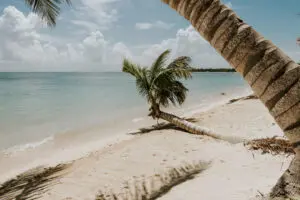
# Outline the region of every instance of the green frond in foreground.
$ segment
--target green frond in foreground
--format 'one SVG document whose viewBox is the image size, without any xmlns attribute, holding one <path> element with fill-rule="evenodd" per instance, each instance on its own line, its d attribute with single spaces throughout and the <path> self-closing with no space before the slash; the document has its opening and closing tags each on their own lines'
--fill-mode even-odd
<svg viewBox="0 0 300 200">
<path fill-rule="evenodd" d="M 150 115 L 154 117 L 159 113 L 159 107 L 162 106 L 166 107 L 170 104 L 177 105 L 181 105 L 185 101 L 187 94 L 188 89 L 179 81 L 182 79 L 188 79 L 192 77 L 190 67 L 191 58 L 186 56 L 179 57 L 167 64 L 168 58 L 171 52 L 170 50 L 166 50 L 157 58 L 149 68 L 143 68 L 131 62 L 127 59 L 124 59 L 123 63 L 123 67 L 122 71 L 131 75 L 135 77 L 137 89 L 140 95 L 146 98 L 151 105 L 150 111 L 151 111 Z"/>
<path fill-rule="evenodd" d="M 35 13 L 39 15 L 42 19 L 46 21 L 47 25 L 51 26 L 52 27 L 56 25 L 56 21 L 58 16 L 60 13 L 60 4 L 64 3 L 71 4 L 71 0 L 25 0 L 25 1 L 32 10 Z"/>
</svg>

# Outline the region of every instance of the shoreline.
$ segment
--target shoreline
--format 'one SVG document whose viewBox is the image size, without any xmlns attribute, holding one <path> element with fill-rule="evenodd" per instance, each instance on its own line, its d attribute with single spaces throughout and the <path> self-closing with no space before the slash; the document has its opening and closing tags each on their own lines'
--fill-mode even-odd
<svg viewBox="0 0 300 200">
<path fill-rule="evenodd" d="M 54 135 L 46 138 L 42 140 L 26 144 L 19 145 L 8 148 L 1 151 L 0 160 L 2 162 L 8 162 L 12 157 L 13 159 L 9 168 L 9 169 L 17 167 L 9 172 L 4 169 L 0 170 L 0 183 L 1 183 L 25 171 L 29 170 L 38 166 L 45 165 L 53 166 L 57 164 L 65 162 L 65 163 L 70 162 L 83 158 L 96 151 L 100 151 L 106 148 L 119 143 L 126 141 L 131 140 L 135 137 L 133 133 L 139 132 L 141 129 L 154 127 L 156 123 L 152 119 L 150 123 L 146 123 L 145 125 L 135 129 L 131 129 L 126 131 L 122 130 L 119 134 L 115 134 L 112 136 L 104 137 L 91 142 L 87 142 L 83 145 L 77 148 L 50 149 L 51 151 L 59 153 L 60 155 L 53 158 L 44 159 L 42 155 L 37 155 L 36 151 L 49 151 L 49 148 L 44 149 L 43 150 L 44 146 L 50 145 L 57 138 L 65 135 Z M 247 89 L 241 94 L 221 95 L 222 99 L 209 104 L 210 105 L 202 105 L 199 109 L 195 109 L 196 105 L 193 105 L 187 108 L 176 110 L 178 111 L 174 113 L 182 117 L 188 118 L 199 114 L 204 113 L 210 110 L 226 104 L 233 99 L 242 98 L 249 95 L 250 91 Z M 32 154 L 39 159 L 33 160 L 30 164 L 22 165 L 26 160 L 26 158 L 31 159 L 31 156 L 26 156 L 27 152 Z M 14 166 L 15 164 L 20 166 L 18 167 Z M 21 161 L 18 165 L 19 158 Z"/>
<path fill-rule="evenodd" d="M 12 74 L 13 80 L 3 80 L 6 85 L 4 92 L 11 90 L 12 94 L 3 99 L 2 106 L 2 112 L 0 116 L 2 128 L 0 132 L 0 151 L 10 148 L 16 150 L 19 146 L 21 150 L 31 147 L 39 146 L 45 138 L 67 137 L 70 142 L 80 134 L 84 134 L 88 136 L 80 139 L 84 143 L 86 138 L 101 139 L 88 132 L 93 132 L 99 136 L 107 137 L 116 133 L 121 134 L 131 129 L 140 128 L 151 123 L 146 124 L 148 111 L 148 105 L 143 99 L 137 95 L 133 81 L 123 73 L 109 74 L 100 74 L 95 75 L 73 74 L 56 76 L 49 74 L 30 75 L 26 74 Z M 170 112 L 177 111 L 183 113 L 192 106 L 198 106 L 203 103 L 202 107 L 218 99 L 223 91 L 229 94 L 241 93 L 248 87 L 239 76 L 226 74 L 222 75 L 211 74 L 206 75 L 196 74 L 193 79 L 185 82 L 190 90 L 187 99 L 182 107 L 170 108 Z M 34 87 L 30 88 L 24 87 L 23 81 L 33 84 L 36 78 L 46 79 L 42 85 L 42 90 Z M 59 79 L 68 81 L 73 84 L 62 84 Z M 10 88 L 9 81 L 12 81 L 14 87 Z M 66 95 L 58 95 L 67 91 Z M 111 84 L 112 88 L 104 87 Z M 29 90 L 28 94 L 21 92 L 26 91 Z M 78 82 L 82 82 L 78 88 Z M 36 104 L 30 102 L 37 102 Z"/>
<path fill-rule="evenodd" d="M 260 152 L 250 152 L 244 147 L 242 143 L 236 144 L 232 144 L 223 141 L 219 141 L 203 136 L 190 135 L 177 130 L 169 129 L 162 130 L 154 130 L 150 134 L 130 135 L 123 135 L 124 138 L 112 139 L 106 143 L 101 147 L 99 143 L 95 143 L 95 150 L 84 154 L 70 161 L 70 157 L 68 163 L 72 165 L 68 170 L 68 174 L 60 179 L 60 183 L 51 187 L 49 193 L 43 195 L 41 199 L 62 199 L 67 198 L 74 199 L 93 199 L 100 189 L 110 188 L 117 191 L 124 181 L 130 180 L 134 177 L 150 177 L 154 174 L 163 172 L 167 168 L 180 166 L 183 163 L 197 162 L 212 163 L 212 167 L 202 173 L 206 174 L 207 180 L 200 183 L 200 177 L 193 180 L 208 190 L 212 183 L 207 186 L 203 185 L 207 181 L 211 181 L 212 177 L 211 170 L 216 170 L 225 171 L 230 169 L 224 166 L 224 158 L 231 161 L 225 163 L 245 166 L 234 159 L 241 159 L 250 168 L 246 168 L 253 177 L 247 176 L 249 186 L 243 185 L 244 189 L 252 186 L 253 180 L 258 178 L 256 173 L 261 173 L 269 167 L 271 162 L 274 166 L 274 170 L 268 170 L 266 181 L 262 181 L 263 187 L 263 192 L 267 192 L 271 185 L 285 168 L 289 159 L 284 160 L 284 156 L 280 156 L 261 155 Z M 202 112 L 189 115 L 196 118 L 199 125 L 207 127 L 225 136 L 244 137 L 249 139 L 273 136 L 280 131 L 279 127 L 273 124 L 273 120 L 259 101 L 255 99 L 242 100 L 215 106 Z M 184 187 L 188 182 L 178 186 L 161 198 L 164 199 L 176 199 L 180 194 L 176 193 L 184 186 L 183 192 L 197 186 Z M 46 164 L 45 166 L 56 166 L 54 165 L 65 163 L 63 159 L 59 160 L 56 156 L 56 162 Z M 6 174 L 6 178 L 2 177 L 0 183 L 20 173 L 16 171 L 14 173 Z M 235 172 L 229 172 L 231 179 L 237 178 Z M 254 170 L 260 163 L 262 168 L 259 172 Z M 208 194 L 203 195 L 209 199 L 214 199 Z M 243 118 L 240 117 L 241 111 L 246 113 Z M 248 189 L 247 195 L 253 196 L 254 191 L 249 193 Z M 71 188 L 72 191 L 76 191 L 74 194 L 67 191 Z M 85 186 L 79 183 L 85 181 Z M 278 167 L 282 165 L 281 170 L 278 170 Z M 196 195 L 192 190 L 191 194 Z M 245 195 L 244 191 L 240 195 Z M 192 199 L 198 199 L 193 197 L 189 197 Z M 262 163 L 264 159 L 266 163 Z M 238 184 L 234 186 L 238 188 Z"/>
<path fill-rule="evenodd" d="M 209 110 L 219 106 L 227 103 L 233 99 L 245 97 L 251 94 L 251 90 L 247 88 L 243 91 L 238 94 L 233 93 L 228 95 L 227 93 L 216 94 L 212 97 L 213 103 L 204 103 L 199 104 L 194 102 L 187 106 L 183 108 L 175 108 L 167 109 L 168 112 L 172 112 L 181 117 L 190 117 L 193 115 L 208 111 Z M 45 138 L 39 140 L 33 141 L 26 143 L 14 145 L 10 147 L 0 150 L 0 153 L 9 154 L 13 154 L 16 152 L 24 151 L 36 148 L 48 142 L 53 140 L 57 137 L 72 133 L 78 130 L 70 130 L 70 131 L 63 132 L 51 135 Z M 124 131 L 124 128 L 117 131 L 120 132 L 114 136 L 125 134 L 125 135 L 129 132 L 133 132 L 142 128 L 152 125 L 156 123 L 149 117 L 145 116 L 136 116 L 129 120 L 135 124 L 145 123 L 144 125 L 132 126 L 126 131 Z M 97 127 L 86 127 L 79 129 L 78 132 L 86 132 L 95 129 L 96 131 Z M 221 100 L 215 100 L 218 95 Z M 104 139 L 110 139 L 110 137 L 104 137 Z"/>
</svg>

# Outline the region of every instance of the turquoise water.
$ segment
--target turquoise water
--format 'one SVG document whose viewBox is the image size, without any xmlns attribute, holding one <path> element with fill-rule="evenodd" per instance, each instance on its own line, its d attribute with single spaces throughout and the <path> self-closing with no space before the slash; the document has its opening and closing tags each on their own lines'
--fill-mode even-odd
<svg viewBox="0 0 300 200">
<path fill-rule="evenodd" d="M 142 121 L 147 114 L 148 107 L 143 98 L 137 95 L 134 79 L 125 74 L 116 72 L 114 73 L 0 73 L 0 149 L 5 149 L 14 146 L 42 140 L 51 136 L 68 132 L 79 134 L 85 134 L 85 131 L 76 131 L 79 130 L 85 130 L 91 127 L 97 127 L 98 134 L 105 134 L 111 129 L 116 130 L 119 128 L 139 126 L 139 122 Z M 186 102 L 183 108 L 191 108 L 210 103 L 216 100 L 221 96 L 220 93 L 225 92 L 229 94 L 239 94 L 245 90 L 246 86 L 238 74 L 234 73 L 194 73 L 193 79 L 185 82 L 190 91 Z"/>
</svg>

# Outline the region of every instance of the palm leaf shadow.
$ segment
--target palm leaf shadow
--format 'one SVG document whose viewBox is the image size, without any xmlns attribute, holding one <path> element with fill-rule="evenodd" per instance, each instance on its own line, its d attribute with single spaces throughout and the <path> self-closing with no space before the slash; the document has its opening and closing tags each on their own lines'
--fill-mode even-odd
<svg viewBox="0 0 300 200">
<path fill-rule="evenodd" d="M 59 178 L 66 174 L 66 170 L 71 164 L 60 164 L 56 166 L 47 168 L 41 167 L 35 168 L 19 175 L 15 178 L 5 182 L 0 185 L 0 200 L 33 200 L 38 199 L 41 195 L 49 190 L 49 186 L 57 184 L 59 180 Z"/>
<path fill-rule="evenodd" d="M 170 123 L 163 122 L 155 125 L 149 126 L 151 127 L 140 128 L 139 131 L 135 132 L 128 133 L 131 135 L 140 135 L 152 132 L 152 131 L 165 130 L 175 130 L 182 131 L 188 133 L 190 133 L 189 132 Z M 197 122 L 197 119 L 195 118 L 184 118 L 185 120 L 193 123 Z"/>
<path fill-rule="evenodd" d="M 201 162 L 185 163 L 180 166 L 176 167 L 172 167 L 165 171 L 166 172 L 159 173 L 147 178 L 144 176 L 140 177 L 140 179 L 135 179 L 132 181 L 126 181 L 123 187 L 123 192 L 119 193 L 112 190 L 100 190 L 96 197 L 96 200 L 149 200 L 155 200 L 163 196 L 175 187 L 187 181 L 194 179 L 198 175 L 210 167 L 211 163 L 209 162 Z"/>
</svg>

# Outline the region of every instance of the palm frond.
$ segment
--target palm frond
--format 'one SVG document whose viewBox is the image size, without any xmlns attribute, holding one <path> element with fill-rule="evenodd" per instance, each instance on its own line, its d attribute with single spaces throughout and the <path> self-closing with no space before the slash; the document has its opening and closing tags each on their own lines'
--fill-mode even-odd
<svg viewBox="0 0 300 200">
<path fill-rule="evenodd" d="M 168 65 L 167 69 L 172 69 L 172 73 L 178 78 L 180 79 L 182 78 L 187 79 L 192 77 L 191 70 L 190 71 L 190 66 L 191 58 L 186 56 L 181 56 L 183 57 L 179 57 L 174 60 Z"/>
<path fill-rule="evenodd" d="M 150 69 L 149 73 L 151 77 L 151 82 L 155 79 L 157 75 L 163 68 L 164 66 L 165 68 L 165 62 L 167 61 L 168 57 L 171 52 L 170 50 L 167 50 L 163 52 L 153 63 Z"/>
<path fill-rule="evenodd" d="M 134 77 L 139 78 L 141 75 L 142 68 L 139 66 L 133 63 L 127 59 L 125 58 L 123 61 L 122 71 L 126 73 L 128 73 L 134 76 Z"/>
<path fill-rule="evenodd" d="M 161 68 L 155 76 L 155 79 L 151 82 L 151 86 L 155 92 L 155 99 L 159 102 L 157 103 L 165 107 L 169 106 L 170 103 L 174 105 L 181 105 L 185 101 L 188 89 L 177 79 L 187 79 L 193 77 L 190 70 L 190 66 L 191 58 L 186 56 L 182 56 L 177 58 L 170 63 L 166 68 Z"/>
<path fill-rule="evenodd" d="M 56 24 L 56 20 L 60 12 L 60 8 L 59 5 L 65 2 L 70 5 L 71 4 L 71 0 L 25 0 L 25 1 L 32 10 L 35 13 L 39 15 L 42 19 L 46 21 L 47 24 L 51 27 L 55 26 Z"/>
<path fill-rule="evenodd" d="M 188 89 L 179 81 L 172 81 L 169 85 L 162 88 L 157 88 L 156 91 L 156 99 L 157 99 L 159 104 L 165 106 L 163 107 L 168 107 L 171 102 L 174 106 L 183 104 L 186 98 Z"/>
<path fill-rule="evenodd" d="M 147 98 L 148 101 L 151 105 L 150 111 L 152 111 L 153 111 L 154 106 L 159 109 L 159 105 L 166 107 L 171 104 L 175 105 L 180 105 L 185 101 L 187 94 L 188 89 L 178 79 L 186 79 L 191 78 L 191 72 L 189 66 L 190 61 L 191 63 L 191 58 L 185 56 L 177 58 L 168 65 L 165 64 L 167 59 L 170 52 L 169 50 L 165 50 L 156 60 L 149 69 L 141 67 L 137 65 L 130 62 L 129 60 L 125 59 L 123 63 L 123 71 L 132 75 L 136 78 L 136 84 L 139 94 Z M 151 112 L 150 116 L 154 113 Z"/>
<path fill-rule="evenodd" d="M 149 103 L 151 102 L 151 98 L 150 93 L 151 93 L 150 86 L 148 78 L 147 69 L 145 68 L 143 68 L 141 72 L 141 77 L 136 79 L 136 83 L 137 89 L 140 95 L 146 98 Z"/>
<path fill-rule="evenodd" d="M 174 96 L 176 100 L 176 102 L 180 105 L 182 105 L 184 102 L 186 98 L 188 90 L 181 82 L 177 81 L 175 81 L 175 83 L 173 85 L 174 89 L 173 90 Z"/>
<path fill-rule="evenodd" d="M 146 97 L 149 102 L 150 96 L 149 98 L 150 87 L 148 77 L 148 71 L 146 68 L 142 68 L 142 67 L 131 62 L 127 59 L 124 59 L 123 64 L 122 71 L 131 75 L 135 77 L 136 79 L 136 86 L 139 93 L 141 95 L 144 97 Z"/>
</svg>

